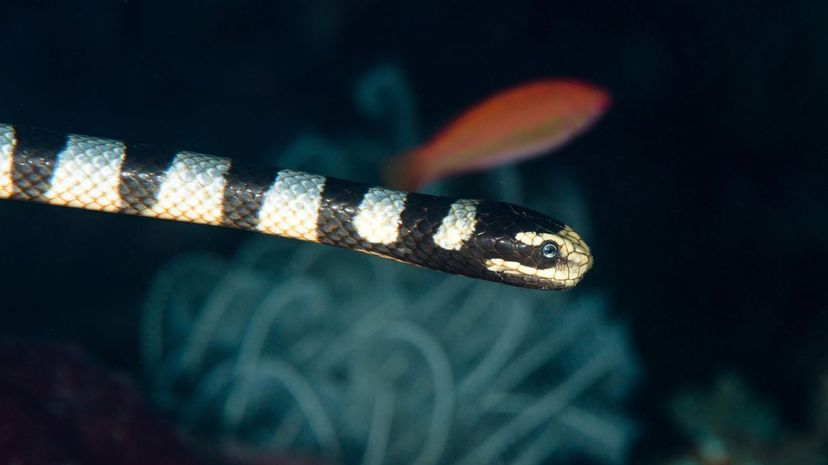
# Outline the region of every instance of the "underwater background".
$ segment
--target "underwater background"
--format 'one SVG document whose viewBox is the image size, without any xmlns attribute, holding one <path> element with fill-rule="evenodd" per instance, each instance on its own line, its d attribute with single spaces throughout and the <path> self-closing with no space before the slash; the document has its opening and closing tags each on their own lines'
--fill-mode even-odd
<svg viewBox="0 0 828 465">
<path fill-rule="evenodd" d="M 228 1 L 0 1 L 0 121 L 191 150 L 375 183 L 383 160 L 425 139 L 468 105 L 498 90 L 533 78 L 565 76 L 596 83 L 612 93 L 613 106 L 596 126 L 570 144 L 542 158 L 441 183 L 434 192 L 517 202 L 573 224 L 591 244 L 596 266 L 575 290 L 545 294 L 450 277 L 325 247 L 229 230 L 13 202 L 0 202 L 0 338 L 0 459 L 28 457 L 17 463 L 113 463 L 84 449 L 119 427 L 84 430 L 82 419 L 131 406 L 152 418 L 125 429 L 137 451 L 168 442 L 145 439 L 167 424 L 178 460 L 131 456 L 134 463 L 583 464 L 826 464 L 828 455 L 828 235 L 825 109 L 828 99 L 828 3 L 821 1 L 762 2 L 708 1 L 635 2 L 306 0 L 300 2 Z M 112 386 L 111 375 L 135 388 L 128 394 Z M 51 447 L 62 452 L 34 457 L 24 451 Z M 71 383 L 59 373 L 77 373 Z"/>
</svg>

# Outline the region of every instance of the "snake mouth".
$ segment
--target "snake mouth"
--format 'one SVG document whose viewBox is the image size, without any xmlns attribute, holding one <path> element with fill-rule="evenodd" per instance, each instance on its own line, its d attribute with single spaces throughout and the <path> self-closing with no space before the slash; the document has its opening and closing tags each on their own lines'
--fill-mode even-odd
<svg viewBox="0 0 828 465">
<path fill-rule="evenodd" d="M 535 287 L 543 289 L 568 289 L 577 285 L 592 266 L 592 257 L 579 254 L 573 256 L 574 260 L 570 260 L 548 268 L 535 268 L 523 265 L 518 262 L 505 260 L 497 258 L 487 259 L 485 263 L 487 269 L 498 274 L 519 278 L 520 284 L 529 287 Z"/>
</svg>

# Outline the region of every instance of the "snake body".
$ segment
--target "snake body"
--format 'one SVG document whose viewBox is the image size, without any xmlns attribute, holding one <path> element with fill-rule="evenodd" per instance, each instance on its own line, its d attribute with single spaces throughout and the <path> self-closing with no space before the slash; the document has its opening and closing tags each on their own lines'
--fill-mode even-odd
<svg viewBox="0 0 828 465">
<path fill-rule="evenodd" d="M 0 197 L 86 209 L 237 228 L 346 248 L 436 270 L 530 288 L 559 290 L 574 287 L 593 264 L 589 248 L 576 232 L 562 223 L 530 209 L 495 201 L 460 199 L 404 192 L 288 169 L 246 167 L 232 163 L 230 159 L 186 151 L 168 151 L 143 145 L 129 145 L 117 140 L 62 133 L 0 124 Z"/>
</svg>

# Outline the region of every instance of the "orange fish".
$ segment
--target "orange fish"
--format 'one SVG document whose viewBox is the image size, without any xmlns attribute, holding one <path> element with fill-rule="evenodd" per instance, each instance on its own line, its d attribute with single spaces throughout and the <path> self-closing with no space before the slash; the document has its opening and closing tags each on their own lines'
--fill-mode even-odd
<svg viewBox="0 0 828 465">
<path fill-rule="evenodd" d="M 458 174 L 482 170 L 540 155 L 559 147 L 590 127 L 610 106 L 610 96 L 606 91 L 594 85 L 569 79 L 543 79 L 519 85 L 492 95 L 468 109 L 427 142 L 392 159 L 385 172 L 387 182 L 397 188 L 412 191 L 435 180 Z"/>
</svg>

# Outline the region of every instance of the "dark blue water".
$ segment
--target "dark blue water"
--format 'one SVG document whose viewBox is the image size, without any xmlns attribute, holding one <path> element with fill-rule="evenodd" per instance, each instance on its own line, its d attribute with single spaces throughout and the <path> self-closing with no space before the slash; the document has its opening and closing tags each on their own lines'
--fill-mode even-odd
<svg viewBox="0 0 828 465">
<path fill-rule="evenodd" d="M 514 1 L 408 2 L 311 0 L 303 2 L 173 2 L 127 1 L 0 2 L 0 121 L 190 149 L 257 163 L 273 163 L 297 137 L 313 133 L 345 152 L 402 149 L 407 139 L 385 119 L 365 117 L 354 100 L 354 90 L 372 69 L 394 69 L 415 105 L 407 129 L 422 139 L 471 102 L 504 87 L 539 76 L 571 76 L 604 85 L 613 95 L 614 107 L 594 129 L 558 153 L 519 165 L 508 182 L 520 182 L 527 202 L 557 214 L 554 204 L 544 203 L 550 180 L 563 179 L 576 185 L 597 265 L 574 294 L 599 292 L 612 302 L 610 316 L 626 325 L 641 374 L 624 408 L 638 432 L 628 463 L 662 463 L 700 447 L 687 414 L 674 414 L 683 392 L 696 392 L 711 413 L 703 422 L 736 463 L 790 463 L 780 436 L 824 445 L 828 428 L 828 303 L 824 272 L 828 254 L 825 108 L 828 101 L 828 7 L 819 1 L 767 2 L 596 2 Z M 148 382 L 141 371 L 139 322 L 147 290 L 155 274 L 174 257 L 200 250 L 229 258 L 251 235 L 247 233 L 2 201 L 0 211 L 2 336 L 76 342 L 112 369 L 130 373 L 141 386 Z M 765 408 L 774 413 L 745 422 L 777 425 L 746 440 L 729 437 L 743 425 L 722 420 Z M 452 194 L 497 196 L 490 174 L 466 177 L 450 185 Z M 737 377 L 738 394 L 714 394 L 717 379 Z M 364 161 L 347 174 L 356 180 L 373 181 L 377 174 Z M 726 410 L 750 395 L 758 398 L 733 412 Z"/>
</svg>

